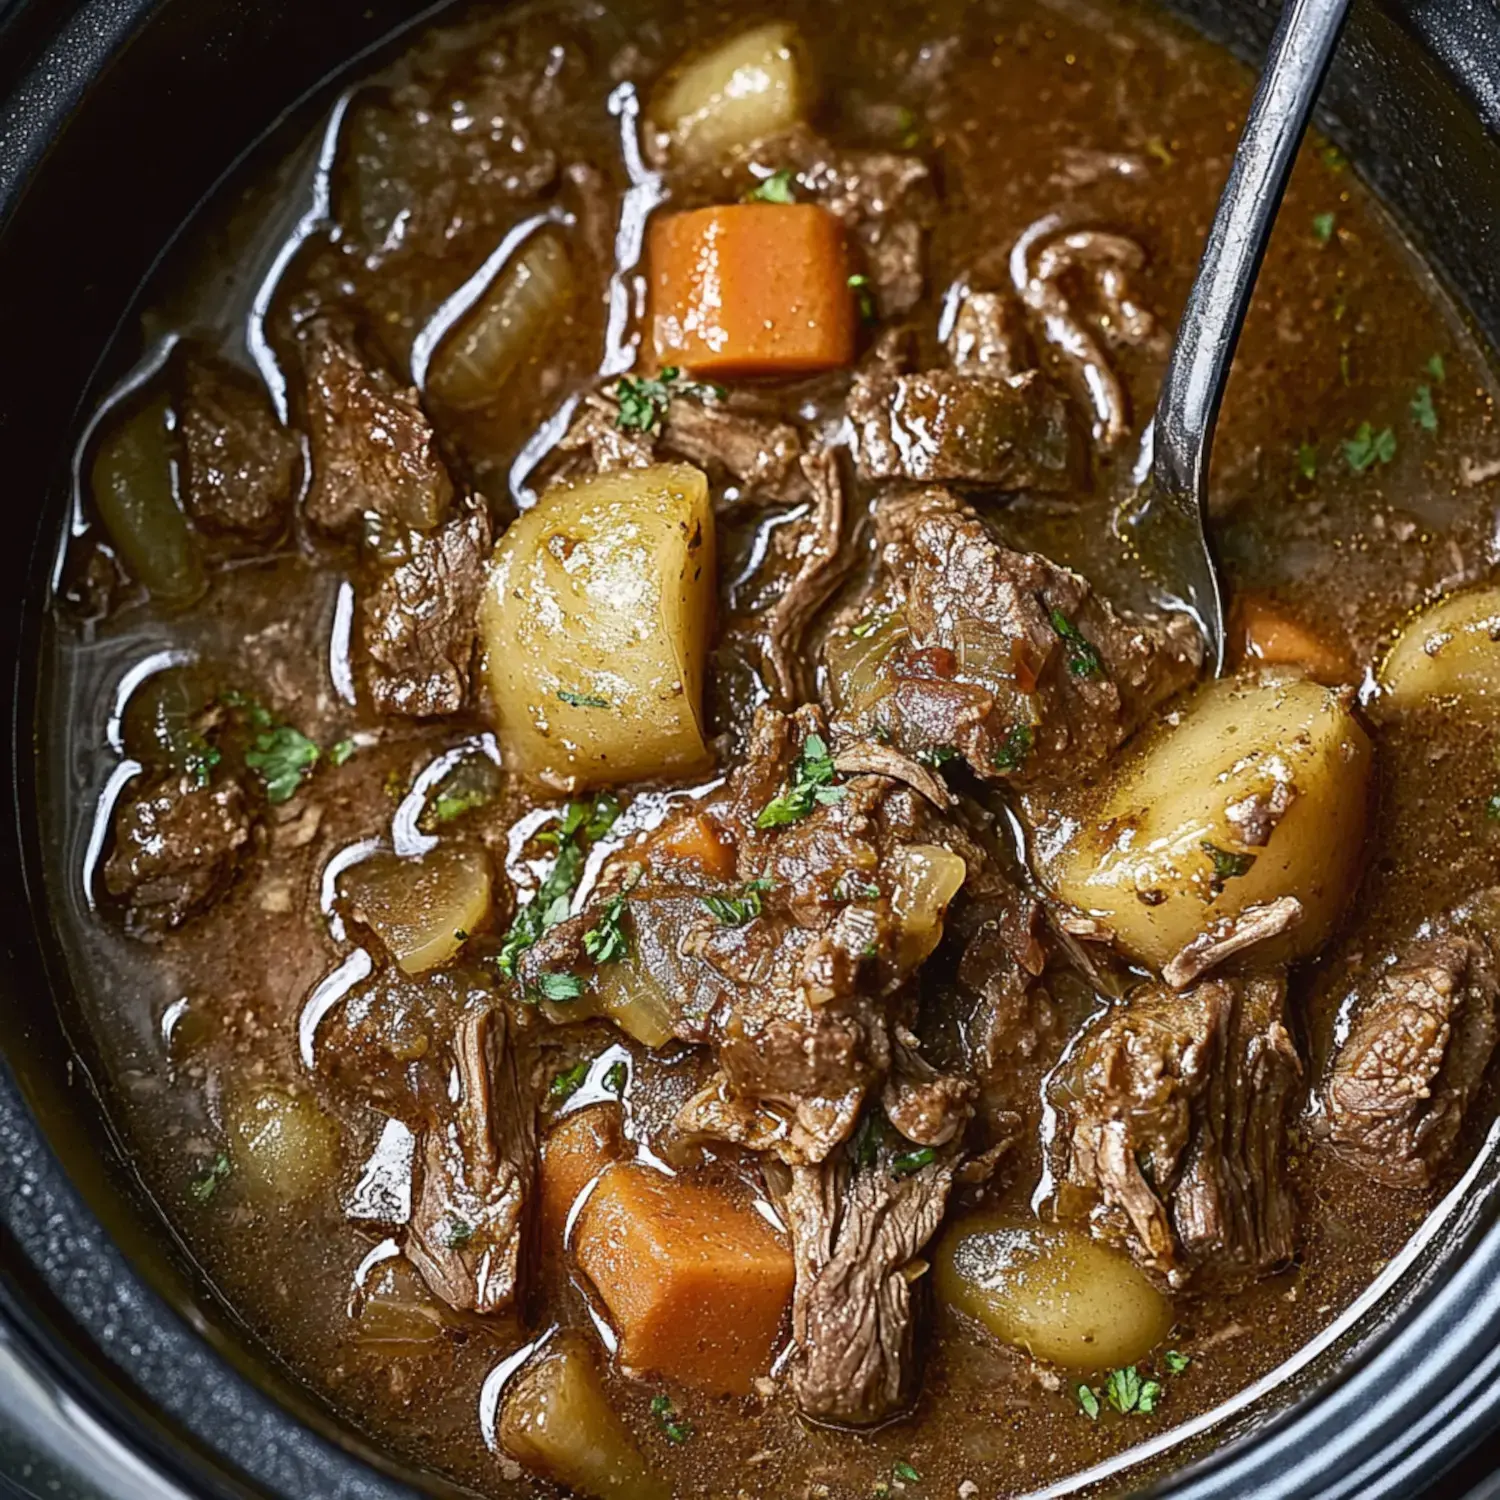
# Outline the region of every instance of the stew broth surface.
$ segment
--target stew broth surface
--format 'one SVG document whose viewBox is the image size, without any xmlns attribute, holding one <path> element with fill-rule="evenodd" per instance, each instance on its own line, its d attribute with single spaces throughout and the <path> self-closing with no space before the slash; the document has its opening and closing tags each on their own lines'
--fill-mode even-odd
<svg viewBox="0 0 1500 1500">
<path fill-rule="evenodd" d="M 1340 659 L 1375 748 L 1373 799 L 1359 887 L 1334 938 L 1291 972 L 1285 1020 L 1301 1064 L 1284 1165 L 1298 1213 L 1295 1257 L 1258 1278 L 1199 1276 L 1172 1292 L 1172 1333 L 1138 1365 L 1163 1390 L 1152 1412 L 1081 1411 L 1079 1384 L 1105 1397 L 1105 1379 L 1034 1360 L 928 1294 L 919 1265 L 916 1399 L 896 1418 L 858 1432 L 801 1418 L 786 1375 L 790 1322 L 750 1395 L 712 1395 L 655 1373 L 627 1376 L 601 1342 L 602 1306 L 572 1255 L 536 1254 L 518 1309 L 485 1315 L 440 1304 L 399 1253 L 411 1195 L 411 1132 L 391 1129 L 388 1092 L 454 1089 L 440 1056 L 470 995 L 508 1006 L 543 1135 L 572 1104 L 622 1091 L 629 1148 L 782 1223 L 757 1153 L 684 1141 L 672 1122 L 714 1069 L 707 1047 L 674 1040 L 651 1050 L 601 1020 L 553 1026 L 492 968 L 500 939 L 555 857 L 534 835 L 554 826 L 564 795 L 507 774 L 483 707 L 418 719 L 373 711 L 348 619 L 389 536 L 331 538 L 298 519 L 264 544 L 202 534 L 206 592 L 179 610 L 155 603 L 108 554 L 96 512 L 70 546 L 51 637 L 43 815 L 54 903 L 112 1116 L 173 1230 L 239 1320 L 297 1377 L 383 1450 L 483 1494 L 549 1488 L 504 1451 L 495 1426 L 505 1362 L 547 1329 L 577 1330 L 645 1461 L 674 1495 L 1021 1494 L 1086 1468 L 1221 1402 L 1285 1360 L 1338 1315 L 1405 1243 L 1470 1155 L 1493 1106 L 1480 1094 L 1456 1152 L 1425 1190 L 1387 1186 L 1340 1160 L 1315 1133 L 1316 1091 L 1351 1026 L 1351 989 L 1416 929 L 1491 885 L 1500 844 L 1496 737 L 1460 699 L 1396 720 L 1372 711 L 1377 666 L 1396 629 L 1425 601 L 1488 578 L 1495 549 L 1495 384 L 1482 350 L 1336 149 L 1310 137 L 1289 190 L 1235 365 L 1213 460 L 1216 541 L 1232 594 L 1283 613 Z M 640 215 L 735 200 L 790 159 L 773 138 L 723 173 L 670 168 L 659 182 L 638 155 L 638 114 L 679 60 L 769 18 L 795 22 L 818 82 L 817 150 L 879 150 L 920 159 L 931 171 L 919 300 L 859 329 L 860 361 L 891 328 L 908 329 L 916 371 L 943 365 L 942 338 L 966 289 L 1013 293 L 1016 244 L 1078 229 L 1119 235 L 1142 253 L 1125 274 L 1140 328 L 1088 324 L 1125 398 L 1128 435 L 1106 448 L 1080 367 L 1030 319 L 1037 368 L 1063 392 L 1088 452 L 1087 476 L 1063 493 L 957 485 L 1013 548 L 1080 571 L 1106 599 L 1137 604 L 1135 573 L 1114 532 L 1180 310 L 1250 97 L 1251 77 L 1225 54 L 1148 9 L 1107 0 L 760 7 L 619 1 L 456 14 L 340 98 L 332 172 L 317 177 L 321 128 L 280 162 L 263 160 L 191 230 L 151 289 L 135 357 L 166 356 L 86 442 L 85 476 L 112 421 L 161 399 L 189 346 L 265 383 L 295 430 L 299 499 L 308 494 L 297 331 L 327 307 L 356 309 L 366 350 L 404 385 L 432 349 L 432 328 L 518 224 L 550 212 L 578 284 L 569 312 L 508 374 L 502 401 L 428 405 L 454 486 L 480 495 L 497 539 L 553 463 L 572 397 L 615 388 L 644 326 L 629 231 Z M 180 925 L 138 941 L 102 883 L 151 685 L 188 662 L 213 710 L 211 781 L 234 772 L 252 789 L 251 833 L 225 889 Z M 630 849 L 671 820 L 726 796 L 721 778 L 745 761 L 754 705 L 774 700 L 757 635 L 795 570 L 809 502 L 746 504 L 716 475 L 719 623 L 706 696 L 716 764 L 701 775 L 618 788 L 625 811 L 602 845 Z M 495 910 L 464 954 L 387 1001 L 359 966 L 395 973 L 337 883 L 394 826 L 398 850 L 431 835 L 488 852 Z M 1024 1224 L 1050 1175 L 1044 1078 L 1114 1000 L 1047 930 L 1048 1032 L 1021 1062 L 1020 1129 L 989 1185 L 958 1188 L 949 1220 L 984 1207 Z M 312 1185 L 277 1204 L 254 1191 L 235 1110 L 259 1087 L 316 1107 Z M 723 385 L 846 456 L 848 372 Z M 890 485 L 846 480 L 854 568 L 807 637 L 809 659 L 879 591 L 870 507 Z M 951 936 L 922 972 L 923 1043 L 944 1067 L 965 1024 Z M 281 802 L 239 764 L 272 726 L 292 726 L 322 753 Z M 449 111 L 444 151 L 412 148 L 401 123 L 421 108 Z M 533 130 L 473 145 L 462 120 L 490 109 Z M 352 1036 L 349 999 L 375 995 L 383 1053 Z M 562 1102 L 552 1080 L 589 1062 L 586 1092 Z M 1052 818 L 1072 817 L 1082 791 L 1040 792 Z M 449 752 L 471 785 L 430 769 Z M 332 217 L 298 223 L 322 190 Z M 1143 974 L 1101 957 L 1128 985 Z"/>
</svg>

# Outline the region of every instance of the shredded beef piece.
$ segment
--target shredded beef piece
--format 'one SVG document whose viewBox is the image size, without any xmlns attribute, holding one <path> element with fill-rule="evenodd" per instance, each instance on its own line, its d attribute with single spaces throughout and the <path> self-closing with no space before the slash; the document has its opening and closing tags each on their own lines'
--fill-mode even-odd
<svg viewBox="0 0 1500 1500">
<path fill-rule="evenodd" d="M 964 374 L 935 370 L 915 375 L 877 371 L 856 377 L 848 403 L 859 473 L 865 479 L 905 479 L 920 482 L 974 482 L 1015 490 L 1067 491 L 1076 485 L 1080 472 L 1081 452 L 1063 394 L 1036 370 L 1008 377 Z"/>
<path fill-rule="evenodd" d="M 419 717 L 457 713 L 467 701 L 477 624 L 476 615 L 490 542 L 490 524 L 482 507 L 462 511 L 435 533 L 409 532 L 403 560 L 384 570 L 360 600 L 361 637 L 370 661 L 368 679 L 373 705 L 378 713 Z"/>
<path fill-rule="evenodd" d="M 1087 1217 L 1095 1236 L 1126 1248 L 1142 1266 L 1180 1287 L 1193 1272 L 1214 1277 L 1260 1274 L 1288 1260 L 1295 1248 L 1295 1205 L 1285 1169 L 1285 1135 L 1301 1069 L 1294 1045 L 1283 1023 L 1284 979 L 1263 977 L 1241 981 L 1209 980 L 1181 994 L 1154 986 L 1138 993 L 1085 1036 L 1052 1093 L 1065 1161 L 1058 1205 L 1071 1216 Z"/>
<path fill-rule="evenodd" d="M 1429 1187 L 1453 1148 L 1467 1109 L 1487 1069 L 1496 1041 L 1496 1004 L 1500 986 L 1495 937 L 1500 912 L 1500 893 L 1491 892 L 1434 925 L 1432 933 L 1410 946 L 1398 962 L 1380 974 L 1356 1014 L 1351 1032 L 1335 1054 L 1321 1092 L 1321 1112 L 1313 1116 L 1313 1131 L 1328 1140 L 1337 1154 L 1379 1182 L 1404 1189 Z"/>
<path fill-rule="evenodd" d="M 836 769 L 847 774 L 873 774 L 904 782 L 936 807 L 944 811 L 953 805 L 954 797 L 939 776 L 890 746 L 874 740 L 864 740 L 842 750 L 833 758 Z"/>
<path fill-rule="evenodd" d="M 959 374 L 1005 378 L 1014 377 L 1035 368 L 1035 360 L 1020 304 L 1011 296 L 995 292 L 969 292 L 959 304 L 946 346 L 954 370 Z"/>
<path fill-rule="evenodd" d="M 179 417 L 184 459 L 184 504 L 194 523 L 205 530 L 260 543 L 272 541 L 285 530 L 291 509 L 300 448 L 296 438 L 278 422 L 262 389 L 221 360 L 193 356 L 184 361 Z"/>
<path fill-rule="evenodd" d="M 978 1086 L 970 1079 L 937 1071 L 920 1053 L 917 1037 L 900 1027 L 893 1048 L 893 1062 L 881 1100 L 886 1116 L 903 1137 L 919 1146 L 940 1147 L 960 1137 L 973 1113 Z"/>
<path fill-rule="evenodd" d="M 404 1250 L 434 1294 L 458 1310 L 487 1314 L 505 1311 L 516 1303 L 523 1266 L 524 1216 L 531 1193 L 536 1152 L 534 1104 L 525 1096 L 503 1011 L 484 1011 L 464 1018 L 453 1041 L 459 1097 L 426 1126 L 415 1158 L 419 1181 L 414 1190 L 412 1215 Z"/>
<path fill-rule="evenodd" d="M 321 529 L 336 532 L 349 528 L 370 515 L 391 526 L 431 530 L 445 519 L 453 496 L 452 482 L 437 452 L 434 434 L 415 389 L 403 388 L 385 371 L 367 364 L 359 352 L 351 323 L 336 316 L 321 316 L 308 323 L 301 334 L 306 381 L 305 408 L 311 447 L 312 477 L 305 503 L 307 518 Z"/>
<path fill-rule="evenodd" d="M 250 838 L 251 820 L 243 790 L 236 780 L 221 777 L 206 785 L 194 776 L 172 774 L 152 782 L 120 805 L 114 819 L 115 847 L 102 871 L 106 891 L 125 905 L 125 925 L 132 935 L 150 942 L 177 927 L 220 895 L 233 877 L 242 850 Z"/>
<path fill-rule="evenodd" d="M 1299 924 L 1303 916 L 1303 904 L 1295 897 L 1285 896 L 1268 903 L 1250 906 L 1235 914 L 1218 919 L 1170 960 L 1162 970 L 1162 979 L 1173 989 L 1185 988 L 1213 968 L 1252 947 L 1283 934 Z"/>
<path fill-rule="evenodd" d="M 840 732 L 864 736 L 879 728 L 906 754 L 942 749 L 957 750 L 981 778 L 1034 787 L 1070 783 L 1096 770 L 1155 707 L 1194 680 L 1202 659 L 1202 642 L 1188 618 L 1128 620 L 1096 596 L 1085 580 L 1037 555 L 1013 552 L 999 542 L 976 513 L 942 489 L 884 496 L 876 507 L 876 529 L 888 600 L 907 633 L 885 662 L 892 689 L 856 721 L 840 721 Z"/>
<path fill-rule="evenodd" d="M 856 1165 L 846 1151 L 820 1165 L 792 1167 L 780 1203 L 789 1227 L 796 1269 L 792 1325 L 798 1348 L 792 1371 L 793 1388 L 801 1411 L 814 1419 L 860 1426 L 875 1424 L 901 1411 L 912 1399 L 916 1376 L 916 1318 L 912 1294 L 912 1265 L 942 1222 L 959 1157 L 953 1147 L 939 1148 L 929 1163 L 908 1171 L 911 1155 L 884 1142 L 871 1161 Z"/>
<path fill-rule="evenodd" d="M 810 696 L 809 666 L 804 645 L 807 628 L 855 562 L 852 549 L 844 546 L 846 506 L 836 456 L 830 453 L 802 457 L 801 465 L 816 502 L 810 524 L 798 543 L 796 573 L 764 619 L 762 641 L 768 671 L 784 705 L 790 707 Z"/>
<path fill-rule="evenodd" d="M 618 424 L 618 407 L 599 393 L 590 393 L 583 399 L 567 431 L 557 444 L 557 453 L 587 455 L 587 464 L 594 472 L 603 473 L 648 466 L 656 461 L 656 440 L 653 434 L 635 429 L 622 429 Z M 581 476 L 581 466 L 564 463 L 554 469 L 549 478 L 552 482 Z"/>
</svg>

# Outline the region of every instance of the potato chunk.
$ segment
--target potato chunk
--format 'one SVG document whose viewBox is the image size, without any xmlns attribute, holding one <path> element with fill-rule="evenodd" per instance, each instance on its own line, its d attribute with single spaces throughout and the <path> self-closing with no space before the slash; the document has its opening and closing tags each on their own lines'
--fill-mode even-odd
<svg viewBox="0 0 1500 1500">
<path fill-rule="evenodd" d="M 1249 676 L 1209 684 L 1171 721 L 1146 736 L 1078 820 L 1040 829 L 1036 843 L 1039 874 L 1055 895 L 1108 927 L 1126 954 L 1159 969 L 1189 944 L 1249 909 L 1291 896 L 1301 904 L 1301 918 L 1290 930 L 1253 948 L 1257 959 L 1270 962 L 1307 955 L 1325 940 L 1355 882 L 1365 834 L 1371 745 L 1340 694 L 1299 677 Z"/>
<path fill-rule="evenodd" d="M 774 22 L 753 28 L 688 61 L 672 75 L 652 103 L 651 119 L 667 136 L 673 156 L 687 163 L 705 162 L 783 131 L 802 119 L 811 100 L 812 91 L 806 57 L 794 27 L 782 22 Z"/>
<path fill-rule="evenodd" d="M 252 1199 L 269 1206 L 308 1199 L 335 1178 L 339 1167 L 339 1132 L 335 1121 L 311 1099 L 276 1087 L 264 1087 L 231 1097 L 226 1104 L 226 1132 L 230 1142 L 233 1170 Z"/>
<path fill-rule="evenodd" d="M 941 1242 L 934 1261 L 934 1285 L 938 1298 L 984 1325 L 1000 1338 L 1038 1358 L 1084 1373 L 1132 1364 L 1146 1355 L 1169 1334 L 1174 1319 L 1170 1302 L 1125 1255 L 1097 1243 L 1085 1232 L 1058 1225 L 1019 1223 L 987 1212 L 956 1223 Z"/>
<path fill-rule="evenodd" d="M 501 1448 L 528 1469 L 589 1500 L 667 1500 L 669 1489 L 653 1474 L 629 1432 L 609 1402 L 592 1357 L 579 1335 L 570 1332 L 560 1335 L 520 1371 L 504 1395 L 498 1433 Z"/>
<path fill-rule="evenodd" d="M 598 475 L 572 487 L 553 488 L 511 526 L 495 549 L 481 607 L 486 679 L 508 769 L 568 792 L 653 776 L 693 774 L 711 764 L 700 718 L 703 682 L 715 596 L 715 531 L 705 476 L 690 465 L 659 465 Z"/>
<path fill-rule="evenodd" d="M 1415 618 L 1404 629 L 1382 665 L 1379 677 L 1385 708 L 1398 711 L 1421 705 L 1424 701 L 1441 696 L 1454 696 L 1467 700 L 1500 699 L 1500 589 L 1488 588 L 1447 596 Z"/>
<path fill-rule="evenodd" d="M 420 974 L 451 959 L 475 929 L 488 917 L 492 902 L 492 879 L 489 858 L 483 848 L 442 845 L 415 859 L 380 853 L 352 867 L 342 878 L 341 889 L 358 919 L 374 930 L 405 974 Z"/>
</svg>

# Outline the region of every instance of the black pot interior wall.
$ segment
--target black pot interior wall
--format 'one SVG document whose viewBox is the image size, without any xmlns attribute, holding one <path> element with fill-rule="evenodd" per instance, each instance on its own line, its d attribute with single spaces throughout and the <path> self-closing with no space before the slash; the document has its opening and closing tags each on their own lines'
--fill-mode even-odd
<svg viewBox="0 0 1500 1500">
<path fill-rule="evenodd" d="M 0 826 L 0 857 L 13 897 L 0 908 L 0 1002 L 8 1019 L 0 1039 L 12 1080 L 0 1080 L 0 1265 L 36 1320 L 53 1313 L 39 1336 L 78 1353 L 111 1342 L 113 1362 L 166 1418 L 165 1432 L 193 1431 L 270 1493 L 331 1495 L 395 1493 L 323 1444 L 298 1449 L 233 1378 L 187 1354 L 186 1334 L 144 1293 L 120 1300 L 129 1279 L 35 1139 L 28 1107 L 88 1203 L 171 1303 L 195 1305 L 191 1273 L 158 1251 L 160 1222 L 112 1143 L 86 1076 L 87 1045 L 70 1046 L 62 965 L 52 951 L 36 872 L 32 726 L 39 612 L 62 502 L 68 447 L 80 406 L 133 294 L 165 243 L 234 159 L 333 70 L 427 10 L 404 0 L 97 0 L 71 9 L 20 0 L 0 18 L 0 285 L 0 414 L 12 518 L 11 545 L 0 551 L 0 649 L 17 665 L 12 713 L 16 817 Z M 1491 343 L 1500 345 L 1500 265 L 1487 242 L 1500 202 L 1500 41 L 1493 41 L 1493 17 L 1463 0 L 1415 0 L 1395 10 L 1361 0 L 1325 96 L 1325 123 L 1433 261 Z M 1252 0 L 1176 0 L 1186 18 L 1252 60 L 1260 55 L 1275 11 Z M 145 1355 L 128 1353 L 132 1338 L 105 1338 L 109 1320 L 134 1319 L 149 1338 Z M 245 1491 L 195 1469 L 192 1482 L 227 1494 Z M 240 1363 L 256 1362 L 230 1330 L 223 1339 Z M 43 68 L 27 72 L 49 45 Z"/>
</svg>

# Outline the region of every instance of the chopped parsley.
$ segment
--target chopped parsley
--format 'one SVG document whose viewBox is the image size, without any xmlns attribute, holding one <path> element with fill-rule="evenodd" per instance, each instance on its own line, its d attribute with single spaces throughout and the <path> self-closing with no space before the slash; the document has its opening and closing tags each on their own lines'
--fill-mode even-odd
<svg viewBox="0 0 1500 1500">
<path fill-rule="evenodd" d="M 215 1194 L 219 1186 L 230 1174 L 232 1167 L 229 1157 L 223 1152 L 216 1156 L 205 1174 L 192 1182 L 189 1189 L 195 1199 L 200 1203 L 207 1203 Z"/>
<path fill-rule="evenodd" d="M 1050 610 L 1050 622 L 1055 632 L 1067 647 L 1069 672 L 1075 677 L 1088 678 L 1100 675 L 1103 669 L 1101 658 L 1097 650 L 1082 634 L 1077 627 L 1061 610 L 1054 608 Z"/>
<path fill-rule="evenodd" d="M 1297 452 L 1297 461 L 1298 471 L 1305 480 L 1311 481 L 1317 478 L 1319 458 L 1317 446 L 1304 440 L 1299 446 Z"/>
<path fill-rule="evenodd" d="M 898 1461 L 893 1466 L 893 1474 L 895 1478 L 907 1483 L 919 1483 L 921 1478 L 919 1473 L 908 1461 Z"/>
<path fill-rule="evenodd" d="M 923 1147 L 916 1150 L 900 1154 L 892 1159 L 890 1168 L 891 1174 L 896 1177 L 906 1177 L 914 1174 L 935 1160 L 936 1153 L 932 1147 Z"/>
<path fill-rule="evenodd" d="M 342 766 L 353 756 L 357 748 L 355 742 L 352 738 L 345 738 L 334 744 L 328 751 L 328 756 L 330 764 L 335 767 Z"/>
<path fill-rule="evenodd" d="M 622 1095 L 628 1078 L 628 1071 L 626 1065 L 623 1061 L 617 1061 L 605 1072 L 602 1082 L 604 1089 L 617 1097 Z"/>
<path fill-rule="evenodd" d="M 1155 1408 L 1162 1394 L 1162 1387 L 1158 1381 L 1142 1379 L 1136 1367 L 1133 1365 L 1112 1371 L 1108 1376 L 1105 1385 L 1105 1396 L 1110 1406 L 1123 1415 L 1135 1412 L 1150 1414 Z"/>
<path fill-rule="evenodd" d="M 311 774 L 320 757 L 319 746 L 289 724 L 262 731 L 257 735 L 255 746 L 245 752 L 245 764 L 261 776 L 269 802 L 273 804 L 283 804 L 295 795 L 307 775 Z"/>
<path fill-rule="evenodd" d="M 1022 723 L 1011 728 L 993 757 L 994 769 L 1001 772 L 1012 772 L 1020 770 L 1024 765 L 1033 747 L 1034 731 L 1030 724 Z"/>
<path fill-rule="evenodd" d="M 820 735 L 811 732 L 804 741 L 801 753 L 793 768 L 791 780 L 787 790 L 767 803 L 756 818 L 756 828 L 763 829 L 785 826 L 806 817 L 818 805 L 830 805 L 843 799 L 846 789 L 832 785 L 836 771 L 826 743 Z"/>
<path fill-rule="evenodd" d="M 629 938 L 623 924 L 625 897 L 623 893 L 611 898 L 606 904 L 596 925 L 586 931 L 583 938 L 585 953 L 598 965 L 615 962 L 626 956 L 629 950 Z"/>
<path fill-rule="evenodd" d="M 926 747 L 917 751 L 916 759 L 923 764 L 937 770 L 960 757 L 961 753 L 956 746 L 948 744 Z"/>
<path fill-rule="evenodd" d="M 475 1234 L 475 1226 L 450 1211 L 442 1226 L 442 1242 L 445 1248 L 452 1250 L 458 1250 L 469 1244 L 473 1239 Z"/>
<path fill-rule="evenodd" d="M 580 976 L 567 972 L 543 972 L 528 988 L 528 996 L 533 999 L 557 1003 L 567 1003 L 577 999 L 585 992 L 585 981 Z"/>
<path fill-rule="evenodd" d="M 589 1070 L 589 1062 L 581 1061 L 573 1066 L 554 1075 L 549 1085 L 548 1092 L 550 1098 L 559 1102 L 565 1101 L 572 1096 L 585 1081 Z"/>
<path fill-rule="evenodd" d="M 851 873 L 845 872 L 834 885 L 832 893 L 835 900 L 845 903 L 879 900 L 882 894 L 879 886 L 872 882 L 863 882 Z"/>
<path fill-rule="evenodd" d="M 184 769 L 198 788 L 207 787 L 210 783 L 213 769 L 222 762 L 222 752 L 215 746 L 209 745 L 201 736 L 193 735 L 187 745 L 184 757 Z"/>
<path fill-rule="evenodd" d="M 1100 1406 L 1097 1396 L 1090 1386 L 1081 1384 L 1076 1389 L 1075 1395 L 1080 1408 L 1092 1421 L 1097 1421 L 1100 1410 Z"/>
<path fill-rule="evenodd" d="M 1427 362 L 1426 368 L 1434 381 L 1440 384 L 1446 380 L 1446 370 L 1444 358 L 1440 353 L 1434 353 Z"/>
<path fill-rule="evenodd" d="M 856 639 L 863 639 L 873 634 L 882 628 L 890 618 L 889 612 L 883 611 L 878 611 L 853 624 L 849 630 L 849 634 Z"/>
<path fill-rule="evenodd" d="M 762 912 L 762 893 L 770 889 L 773 883 L 769 880 L 759 879 L 746 883 L 738 896 L 700 895 L 700 902 L 715 918 L 720 924 L 729 927 L 740 927 L 746 925 L 760 916 Z"/>
<path fill-rule="evenodd" d="M 1500 821 L 1500 792 L 1493 794 L 1486 800 L 1485 807 L 1486 817 L 1491 821 Z"/>
<path fill-rule="evenodd" d="M 1240 877 L 1248 873 L 1255 863 L 1255 856 L 1225 850 L 1205 839 L 1200 846 L 1211 860 L 1213 872 L 1212 888 L 1216 894 L 1229 879 Z"/>
<path fill-rule="evenodd" d="M 871 286 L 870 278 L 865 273 L 853 273 L 848 278 L 848 286 L 854 291 L 859 315 L 864 322 L 873 322 L 878 320 L 878 312 Z"/>
<path fill-rule="evenodd" d="M 554 865 L 540 885 L 532 901 L 518 911 L 502 943 L 496 963 L 501 976 L 515 979 L 520 955 L 536 943 L 545 932 L 567 918 L 571 909 L 571 894 L 581 877 L 587 845 L 606 835 L 619 814 L 619 803 L 614 797 L 606 793 L 592 802 L 569 801 L 557 828 L 537 834 L 538 842 L 557 844 L 558 852 Z"/>
<path fill-rule="evenodd" d="M 1424 383 L 1418 385 L 1410 404 L 1410 409 L 1413 420 L 1423 431 L 1436 432 L 1439 424 L 1433 400 L 1431 387 Z"/>
<path fill-rule="evenodd" d="M 1343 451 L 1350 469 L 1356 473 L 1363 473 L 1377 463 L 1388 464 L 1394 457 L 1397 450 L 1397 441 L 1391 428 L 1387 427 L 1376 433 L 1369 421 L 1360 423 L 1353 437 L 1343 442 Z"/>
<path fill-rule="evenodd" d="M 469 788 L 442 794 L 437 797 L 429 807 L 427 820 L 437 824 L 445 824 L 479 807 L 486 805 L 491 799 L 488 792 L 479 788 Z"/>
<path fill-rule="evenodd" d="M 654 377 L 620 377 L 615 393 L 619 408 L 615 423 L 620 429 L 652 433 L 658 432 L 673 397 L 683 395 L 723 400 L 727 393 L 723 387 L 694 381 L 680 381 L 681 371 L 677 366 L 666 366 Z"/>
<path fill-rule="evenodd" d="M 569 706 L 577 708 L 585 708 L 608 709 L 610 705 L 607 699 L 598 696 L 580 693 L 565 689 L 558 689 L 556 695 L 558 699 Z"/>
<path fill-rule="evenodd" d="M 762 202 L 778 204 L 791 204 L 796 202 L 793 190 L 793 173 L 791 169 L 782 169 L 774 172 L 745 194 L 744 202 Z"/>
<path fill-rule="evenodd" d="M 1347 164 L 1347 159 L 1340 149 L 1332 145 L 1328 145 L 1321 154 L 1322 162 L 1328 170 L 1335 173 L 1343 171 Z"/>
<path fill-rule="evenodd" d="M 1334 212 L 1323 212 L 1314 216 L 1312 220 L 1313 235 L 1320 245 L 1327 245 L 1333 237 L 1336 222 Z"/>
<path fill-rule="evenodd" d="M 868 1167 L 876 1161 L 885 1132 L 885 1116 L 877 1105 L 867 1111 L 862 1119 L 851 1144 L 851 1150 L 855 1164 L 861 1167 Z"/>
<path fill-rule="evenodd" d="M 657 1395 L 651 1401 L 650 1412 L 669 1441 L 675 1444 L 685 1443 L 691 1435 L 692 1430 L 689 1424 L 680 1417 L 670 1399 L 665 1395 Z"/>
<path fill-rule="evenodd" d="M 1174 1375 L 1184 1373 L 1191 1363 L 1190 1358 L 1175 1350 L 1168 1350 L 1163 1358 L 1163 1363 L 1167 1371 Z"/>
</svg>

